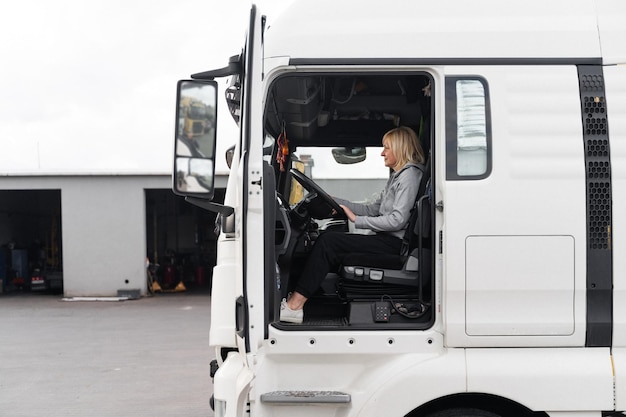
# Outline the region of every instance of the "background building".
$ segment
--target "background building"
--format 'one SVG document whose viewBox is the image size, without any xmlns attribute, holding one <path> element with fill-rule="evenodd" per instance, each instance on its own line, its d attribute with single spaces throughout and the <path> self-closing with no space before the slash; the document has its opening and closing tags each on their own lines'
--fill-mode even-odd
<svg viewBox="0 0 626 417">
<path fill-rule="evenodd" d="M 50 289 L 59 292 L 62 286 L 65 296 L 116 296 L 119 290 L 139 290 L 142 295 L 146 293 L 146 259 L 159 264 L 158 277 L 164 288 L 170 288 L 182 281 L 189 290 L 208 288 L 215 259 L 214 215 L 189 204 L 171 192 L 170 175 L 75 175 L 13 175 L 0 177 L 0 276 L 3 292 L 30 290 L 31 275 L 39 273 L 45 276 Z M 223 199 L 224 176 L 219 176 L 217 200 Z"/>
</svg>

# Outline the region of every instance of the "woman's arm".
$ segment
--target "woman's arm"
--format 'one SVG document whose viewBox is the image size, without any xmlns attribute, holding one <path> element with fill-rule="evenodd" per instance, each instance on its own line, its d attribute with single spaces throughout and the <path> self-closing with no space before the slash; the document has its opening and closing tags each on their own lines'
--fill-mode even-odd
<svg viewBox="0 0 626 417">
<path fill-rule="evenodd" d="M 351 201 L 335 197 L 333 197 L 336 202 L 340 205 L 348 207 L 353 213 L 357 215 L 370 216 L 375 216 L 379 214 L 380 210 L 380 205 L 382 198 L 382 191 L 377 197 L 375 201 L 371 203 L 366 204 L 358 203 L 351 202 Z"/>
</svg>

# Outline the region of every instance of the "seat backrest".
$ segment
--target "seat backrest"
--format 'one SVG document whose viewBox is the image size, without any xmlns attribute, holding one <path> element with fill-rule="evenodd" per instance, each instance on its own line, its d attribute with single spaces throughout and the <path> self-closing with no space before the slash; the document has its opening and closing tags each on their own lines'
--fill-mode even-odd
<svg viewBox="0 0 626 417">
<path fill-rule="evenodd" d="M 422 171 L 422 177 L 415 202 L 411 210 L 409 221 L 402 240 L 402 245 L 400 255 L 405 256 L 409 254 L 411 250 L 417 247 L 420 236 L 424 236 L 422 232 L 428 229 L 423 227 L 429 225 L 429 217 L 427 223 L 424 222 L 424 213 L 420 213 L 420 200 L 427 195 L 427 190 L 430 185 L 430 164 L 427 163 L 425 166 L 418 166 Z M 427 209 L 427 214 L 430 218 L 430 213 Z"/>
</svg>

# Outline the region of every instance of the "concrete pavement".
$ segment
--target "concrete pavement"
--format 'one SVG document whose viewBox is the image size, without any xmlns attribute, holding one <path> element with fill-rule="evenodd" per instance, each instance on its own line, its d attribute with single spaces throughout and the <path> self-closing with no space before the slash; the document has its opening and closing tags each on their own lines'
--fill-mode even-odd
<svg viewBox="0 0 626 417">
<path fill-rule="evenodd" d="M 4 417 L 84 416 L 107 417 L 139 416 L 154 417 L 197 417 L 214 416 L 208 402 L 212 392 L 209 370 L 212 353 L 208 348 L 208 330 L 210 315 L 210 296 L 179 293 L 119 302 L 61 302 L 61 296 L 41 294 L 0 294 L 0 415 Z"/>
</svg>

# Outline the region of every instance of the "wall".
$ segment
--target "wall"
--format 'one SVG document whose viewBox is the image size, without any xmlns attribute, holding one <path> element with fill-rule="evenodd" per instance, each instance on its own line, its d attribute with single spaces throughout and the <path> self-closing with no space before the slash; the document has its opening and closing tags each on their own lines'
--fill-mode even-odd
<svg viewBox="0 0 626 417">
<path fill-rule="evenodd" d="M 118 289 L 139 289 L 145 291 L 146 230 L 144 189 L 151 178 L 144 177 L 82 177 L 66 183 L 62 190 L 63 245 L 64 253 L 64 287 L 66 296 L 84 296 L 88 295 L 111 296 L 117 295 Z"/>
<path fill-rule="evenodd" d="M 155 188 L 168 189 L 171 183 L 169 176 L 30 176 L 0 177 L 0 189 L 61 189 L 61 199 L 64 276 L 64 296 L 116 296 L 119 289 L 139 289 L 145 294 L 146 221 L 145 216 L 145 189 Z"/>
</svg>

